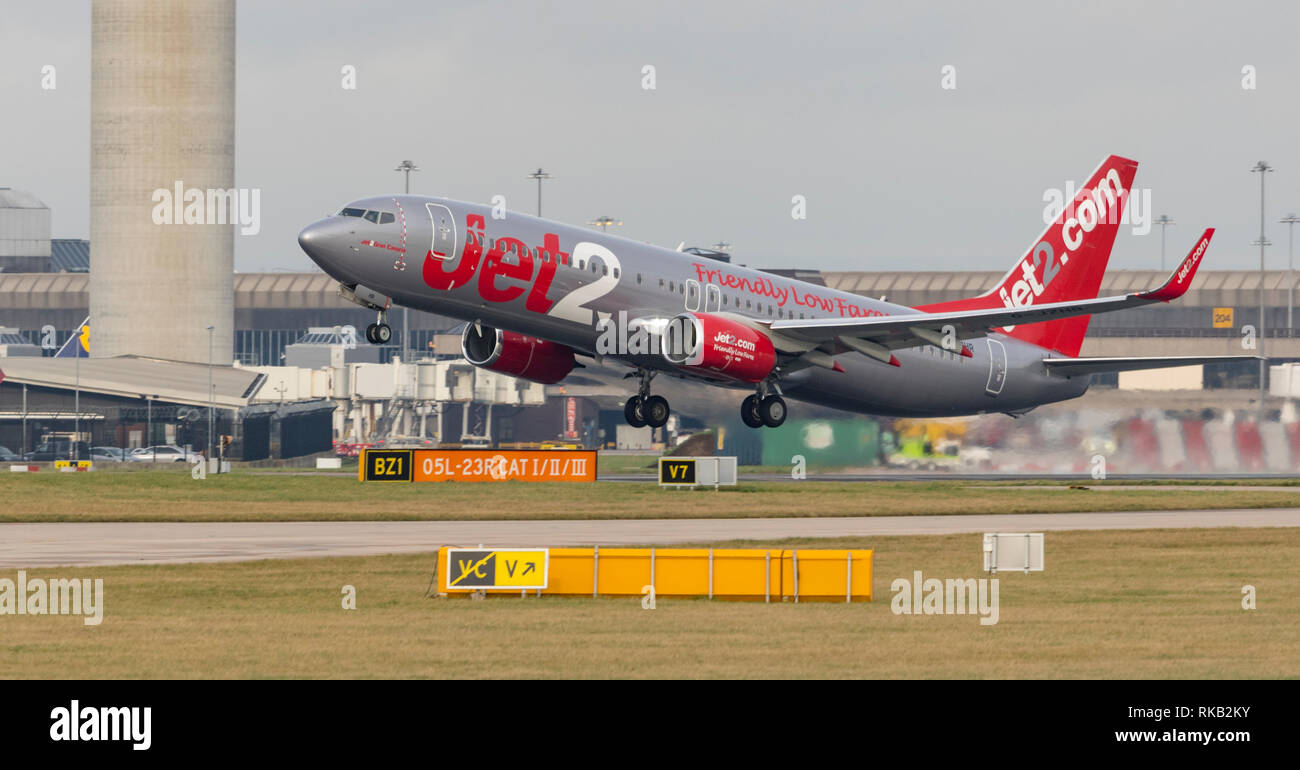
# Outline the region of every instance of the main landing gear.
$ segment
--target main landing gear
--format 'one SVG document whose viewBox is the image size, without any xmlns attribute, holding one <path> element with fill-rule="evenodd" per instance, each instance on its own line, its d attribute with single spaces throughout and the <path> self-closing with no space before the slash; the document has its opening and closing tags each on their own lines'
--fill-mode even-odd
<svg viewBox="0 0 1300 770">
<path fill-rule="evenodd" d="M 785 421 L 787 414 L 787 407 L 783 398 L 777 392 L 768 392 L 768 386 L 761 387 L 758 393 L 751 395 L 744 399 L 741 406 L 741 413 L 742 421 L 750 428 L 773 427 L 778 427 Z"/>
<path fill-rule="evenodd" d="M 377 322 L 367 326 L 365 333 L 366 340 L 371 343 L 381 345 L 386 344 L 391 340 L 392 332 L 390 327 L 387 323 L 387 315 L 386 311 L 380 310 L 378 314 Z"/>
<path fill-rule="evenodd" d="M 624 409 L 626 422 L 634 428 L 647 427 L 656 428 L 663 427 L 667 422 L 671 413 L 668 401 L 661 396 L 649 395 L 649 385 L 656 373 L 641 369 L 636 373 L 627 376 L 640 376 L 639 394 L 627 399 Z"/>
</svg>

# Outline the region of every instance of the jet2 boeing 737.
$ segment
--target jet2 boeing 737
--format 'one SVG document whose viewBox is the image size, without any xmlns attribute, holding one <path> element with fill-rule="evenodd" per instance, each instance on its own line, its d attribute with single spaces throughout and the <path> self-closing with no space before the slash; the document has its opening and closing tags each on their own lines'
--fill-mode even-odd
<svg viewBox="0 0 1300 770">
<path fill-rule="evenodd" d="M 387 312 L 397 304 L 466 320 L 462 344 L 465 357 L 478 366 L 549 385 L 561 381 L 577 364 L 575 356 L 625 363 L 639 379 L 638 394 L 627 399 L 624 416 L 633 426 L 663 426 L 671 413 L 667 400 L 650 392 L 653 377 L 666 374 L 713 385 L 753 390 L 742 404 L 742 420 L 751 427 L 780 426 L 788 413 L 784 397 L 866 414 L 931 417 L 1000 412 L 1018 416 L 1037 406 L 1083 395 L 1091 374 L 1239 360 L 1248 356 L 1078 358 L 1091 315 L 1177 299 L 1188 290 L 1214 231 L 1208 228 L 1162 286 L 1121 296 L 1097 297 L 1137 167 L 1134 161 L 1110 155 L 1072 201 L 995 286 L 977 297 L 916 307 L 893 304 L 711 259 L 513 212 L 494 220 L 490 206 L 414 195 L 381 196 L 357 200 L 299 233 L 300 247 L 339 284 L 341 295 L 378 313 L 365 336 L 378 345 L 390 340 Z"/>
</svg>

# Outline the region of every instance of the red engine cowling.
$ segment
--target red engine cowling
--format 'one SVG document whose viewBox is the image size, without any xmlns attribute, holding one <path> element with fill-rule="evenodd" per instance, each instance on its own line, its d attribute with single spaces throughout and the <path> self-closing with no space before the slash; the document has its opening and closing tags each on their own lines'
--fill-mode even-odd
<svg viewBox="0 0 1300 770">
<path fill-rule="evenodd" d="M 770 338 L 756 329 L 712 314 L 696 313 L 684 313 L 672 319 L 664 333 L 663 348 L 665 359 L 682 368 L 740 382 L 755 383 L 762 381 L 771 373 L 776 363 L 776 353 Z"/>
<path fill-rule="evenodd" d="M 563 379 L 575 366 L 573 350 L 566 346 L 537 338 L 483 325 L 468 324 L 462 337 L 462 352 L 469 362 L 480 367 L 544 384 L 554 384 Z"/>
</svg>

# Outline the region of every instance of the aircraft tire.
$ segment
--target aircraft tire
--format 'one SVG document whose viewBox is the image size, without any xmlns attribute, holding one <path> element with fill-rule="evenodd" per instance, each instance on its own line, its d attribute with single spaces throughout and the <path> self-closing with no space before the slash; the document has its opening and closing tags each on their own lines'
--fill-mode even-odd
<svg viewBox="0 0 1300 770">
<path fill-rule="evenodd" d="M 627 399 L 624 409 L 625 419 L 628 424 L 635 428 L 645 427 L 647 423 L 643 416 L 643 410 L 640 396 L 632 396 Z"/>
<path fill-rule="evenodd" d="M 776 395 L 769 395 L 760 402 L 758 408 L 759 416 L 765 426 L 775 428 L 780 426 L 785 421 L 787 414 L 787 407 L 783 399 Z"/>
<path fill-rule="evenodd" d="M 750 395 L 743 400 L 741 407 L 741 414 L 742 420 L 748 427 L 755 428 L 759 428 L 763 427 L 764 423 L 759 411 L 759 399 L 757 395 Z"/>
<path fill-rule="evenodd" d="M 664 426 L 668 420 L 671 413 L 668 401 L 661 396 L 653 395 L 646 398 L 641 408 L 641 413 L 644 417 L 647 425 L 653 428 L 659 428 Z"/>
</svg>

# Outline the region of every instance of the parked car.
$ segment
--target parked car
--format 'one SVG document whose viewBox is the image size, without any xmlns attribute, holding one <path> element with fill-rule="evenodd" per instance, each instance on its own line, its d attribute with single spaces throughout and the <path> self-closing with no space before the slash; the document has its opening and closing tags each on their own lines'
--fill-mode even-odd
<svg viewBox="0 0 1300 770">
<path fill-rule="evenodd" d="M 11 461 L 17 461 L 23 459 L 20 455 L 11 451 L 7 447 L 0 445 L 0 461 L 6 462 Z"/>
<path fill-rule="evenodd" d="M 157 445 L 157 446 L 134 449 L 131 454 L 127 456 L 127 460 L 133 462 L 193 462 L 200 456 L 197 452 L 189 451 L 176 445 Z"/>
<path fill-rule="evenodd" d="M 120 462 L 125 461 L 126 450 L 121 448 L 100 446 L 98 447 L 92 447 L 90 451 L 90 459 L 94 462 Z"/>
<path fill-rule="evenodd" d="M 91 459 L 90 446 L 85 442 L 76 442 L 76 447 L 72 447 L 72 442 L 65 439 L 58 439 L 44 442 L 35 449 L 24 456 L 25 460 L 35 462 L 48 462 L 60 460 L 83 459 Z"/>
</svg>

